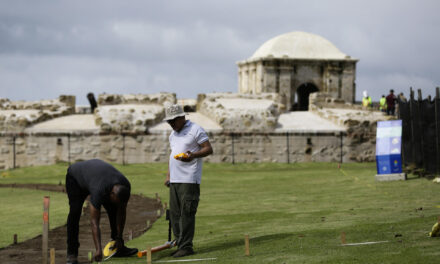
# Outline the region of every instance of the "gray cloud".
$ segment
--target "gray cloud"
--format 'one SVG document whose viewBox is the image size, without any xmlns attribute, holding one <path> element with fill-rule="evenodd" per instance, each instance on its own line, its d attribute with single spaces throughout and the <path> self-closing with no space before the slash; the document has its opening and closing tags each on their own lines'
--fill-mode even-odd
<svg viewBox="0 0 440 264">
<path fill-rule="evenodd" d="M 175 92 L 179 98 L 195 98 L 198 93 L 237 91 L 237 67 L 234 62 L 249 58 L 259 46 L 272 37 L 291 31 L 304 31 L 321 35 L 333 43 L 343 52 L 360 59 L 357 69 L 357 99 L 361 98 L 362 91 L 367 89 L 375 101 L 390 89 L 407 93 L 410 86 L 423 89 L 423 93 L 433 95 L 435 86 L 440 86 L 440 70 L 438 66 L 440 37 L 438 33 L 440 18 L 436 13 L 440 6 L 440 2 L 434 0 L 414 1 L 362 1 L 358 0 L 320 1 L 255 0 L 231 1 L 178 0 L 164 1 L 119 1 L 111 0 L 89 1 L 48 1 L 0 0 L 0 96 L 16 100 L 34 100 L 57 97 L 61 94 L 72 94 L 77 96 L 77 104 L 87 104 L 85 96 L 89 90 L 98 93 L 153 93 L 162 91 Z"/>
</svg>

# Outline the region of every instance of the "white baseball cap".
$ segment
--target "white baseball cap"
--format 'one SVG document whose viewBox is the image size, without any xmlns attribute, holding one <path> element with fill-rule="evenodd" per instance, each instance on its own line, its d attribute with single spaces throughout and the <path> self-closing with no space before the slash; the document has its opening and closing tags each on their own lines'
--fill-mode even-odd
<svg viewBox="0 0 440 264">
<path fill-rule="evenodd" d="M 166 112 L 165 110 L 166 117 L 165 115 L 164 121 L 167 121 L 172 120 L 178 117 L 185 116 L 186 114 L 184 111 L 182 106 L 177 104 L 176 104 L 166 107 Z"/>
</svg>

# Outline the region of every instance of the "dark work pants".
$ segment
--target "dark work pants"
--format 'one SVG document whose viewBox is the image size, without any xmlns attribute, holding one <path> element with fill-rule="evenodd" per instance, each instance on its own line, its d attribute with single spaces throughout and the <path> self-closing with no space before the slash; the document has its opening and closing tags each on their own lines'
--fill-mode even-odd
<svg viewBox="0 0 440 264">
<path fill-rule="evenodd" d="M 170 219 L 174 236 L 177 242 L 178 249 L 192 249 L 195 229 L 195 217 L 199 201 L 200 191 L 200 184 L 178 183 L 170 183 Z"/>
<path fill-rule="evenodd" d="M 68 196 L 70 209 L 67 221 L 67 256 L 71 255 L 78 256 L 78 249 L 80 245 L 78 240 L 79 230 L 79 223 L 81 215 L 84 202 L 88 194 L 82 191 L 75 179 L 67 173 L 66 178 L 66 191 Z"/>
</svg>

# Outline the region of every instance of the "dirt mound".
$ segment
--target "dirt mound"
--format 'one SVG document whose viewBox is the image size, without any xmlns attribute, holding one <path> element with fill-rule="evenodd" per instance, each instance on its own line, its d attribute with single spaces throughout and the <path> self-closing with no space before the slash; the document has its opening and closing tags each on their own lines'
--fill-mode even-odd
<svg viewBox="0 0 440 264">
<path fill-rule="evenodd" d="M 126 222 L 124 230 L 124 240 L 128 241 L 131 233 L 133 238 L 140 236 L 148 230 L 151 226 L 164 212 L 162 204 L 159 200 L 141 196 L 142 195 L 131 195 L 127 208 L 127 213 Z M 42 259 L 42 235 L 36 237 L 23 242 L 0 249 L 0 263 L 16 264 L 41 263 Z M 79 254 L 79 263 L 89 263 L 87 257 L 89 251 L 95 251 L 90 225 L 90 214 L 88 208 L 84 208 L 80 221 L 80 230 L 79 239 L 80 243 Z M 49 248 L 55 248 L 56 252 L 56 263 L 65 263 L 66 257 L 66 248 L 67 234 L 66 225 L 49 230 Z M 0 186 L 1 187 L 23 188 L 53 191 L 65 192 L 65 187 L 62 185 L 38 184 L 6 184 Z M 103 208 L 101 215 L 101 236 L 103 245 L 110 240 L 110 228 L 108 218 Z M 149 228 L 147 225 L 148 220 L 150 224 Z"/>
</svg>

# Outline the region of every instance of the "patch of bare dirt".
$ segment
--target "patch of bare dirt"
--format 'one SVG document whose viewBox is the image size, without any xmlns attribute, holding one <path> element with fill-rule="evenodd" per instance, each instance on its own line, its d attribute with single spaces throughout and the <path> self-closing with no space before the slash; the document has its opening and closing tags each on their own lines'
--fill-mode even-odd
<svg viewBox="0 0 440 264">
<path fill-rule="evenodd" d="M 127 213 L 126 222 L 124 230 L 124 240 L 129 241 L 130 236 L 134 238 L 139 236 L 146 232 L 157 219 L 163 215 L 164 211 L 162 204 L 160 200 L 132 194 L 127 207 Z M 12 244 L 4 248 L 0 249 L 0 263 L 17 264 L 42 263 L 42 235 L 17 244 Z M 79 254 L 79 263 L 88 263 L 88 251 L 95 251 L 95 248 L 91 232 L 90 223 L 90 214 L 88 208 L 84 208 L 80 221 L 80 230 L 79 239 L 80 243 Z M 56 263 L 65 263 L 66 259 L 67 239 L 67 230 L 66 225 L 49 230 L 49 248 L 55 248 L 56 256 L 55 254 Z M 24 188 L 50 191 L 65 192 L 65 187 L 62 185 L 38 184 L 1 184 L 0 187 Z M 110 228 L 108 218 L 104 209 L 102 209 L 101 218 L 101 236 L 103 247 L 110 239 Z M 149 220 L 150 226 L 146 225 Z"/>
</svg>

